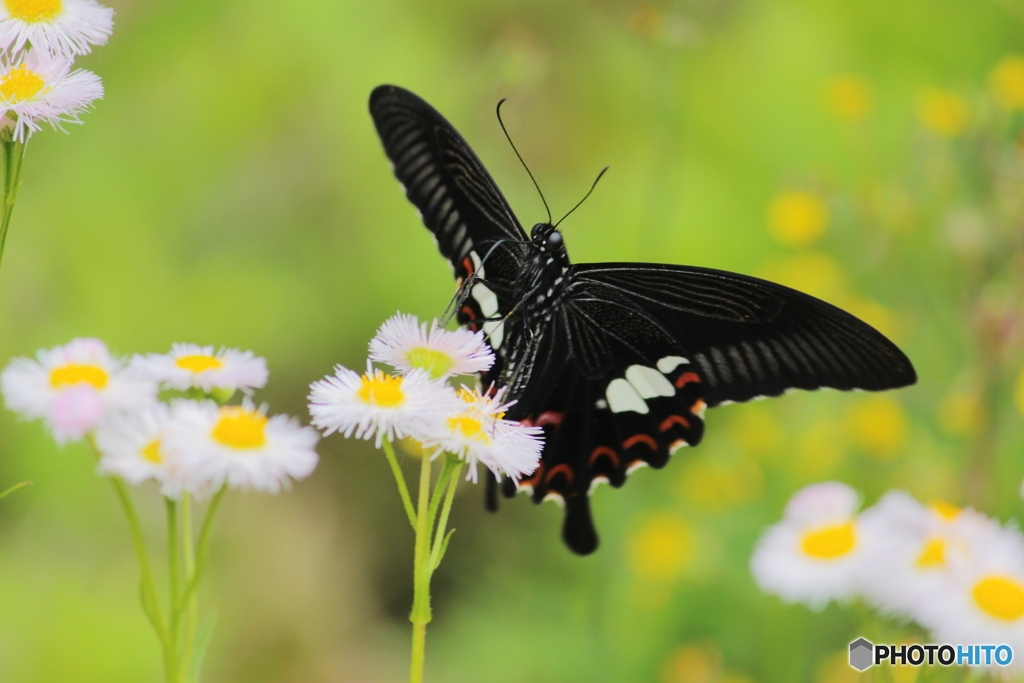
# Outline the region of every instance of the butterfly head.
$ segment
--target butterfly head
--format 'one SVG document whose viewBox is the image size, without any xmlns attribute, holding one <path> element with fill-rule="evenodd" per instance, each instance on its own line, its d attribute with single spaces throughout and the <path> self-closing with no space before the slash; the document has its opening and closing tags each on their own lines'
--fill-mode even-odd
<svg viewBox="0 0 1024 683">
<path fill-rule="evenodd" d="M 564 240 L 562 235 L 551 223 L 536 223 L 531 232 L 531 239 L 534 245 L 538 247 L 543 251 L 552 254 L 564 253 Z"/>
</svg>

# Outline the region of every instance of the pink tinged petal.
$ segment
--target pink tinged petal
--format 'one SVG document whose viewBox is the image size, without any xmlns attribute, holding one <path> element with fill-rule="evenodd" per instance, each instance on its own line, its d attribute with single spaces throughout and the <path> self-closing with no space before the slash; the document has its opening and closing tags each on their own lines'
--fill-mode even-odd
<svg viewBox="0 0 1024 683">
<path fill-rule="evenodd" d="M 81 438 L 98 424 L 103 414 L 102 402 L 98 391 L 90 385 L 79 383 L 62 392 L 53 402 L 50 410 L 49 421 L 57 441 L 62 442 Z"/>
</svg>

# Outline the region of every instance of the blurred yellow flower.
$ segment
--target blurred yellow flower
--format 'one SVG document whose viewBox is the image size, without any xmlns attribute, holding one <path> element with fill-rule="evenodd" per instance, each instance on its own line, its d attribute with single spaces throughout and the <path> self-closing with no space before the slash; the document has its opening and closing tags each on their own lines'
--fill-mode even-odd
<svg viewBox="0 0 1024 683">
<path fill-rule="evenodd" d="M 797 438 L 797 456 L 792 462 L 795 470 L 803 481 L 820 479 L 831 475 L 846 457 L 847 449 L 846 439 L 835 421 L 828 419 L 820 419 L 812 422 Z"/>
<path fill-rule="evenodd" d="M 829 78 L 825 86 L 825 98 L 828 111 L 839 120 L 850 122 L 856 122 L 864 119 L 871 109 L 872 101 L 872 93 L 866 80 L 861 76 L 849 74 Z"/>
<path fill-rule="evenodd" d="M 947 393 L 938 407 L 937 414 L 940 429 L 946 433 L 957 436 L 969 436 L 977 433 L 986 421 L 984 407 L 977 392 L 958 389 L 953 389 Z"/>
<path fill-rule="evenodd" d="M 817 664 L 815 679 L 816 683 L 858 683 L 861 679 L 860 674 L 849 665 L 849 653 L 845 649 L 825 657 Z"/>
<path fill-rule="evenodd" d="M 685 519 L 670 513 L 657 513 L 647 518 L 634 533 L 629 543 L 629 554 L 630 564 L 634 575 L 643 580 L 665 582 L 677 579 L 692 561 L 694 550 L 694 532 Z"/>
<path fill-rule="evenodd" d="M 762 277 L 823 299 L 827 301 L 838 301 L 846 288 L 846 275 L 841 265 L 826 253 L 813 251 L 796 254 L 789 257 L 771 261 L 762 270 Z"/>
<path fill-rule="evenodd" d="M 744 504 L 759 498 L 763 490 L 763 475 L 760 466 L 754 461 L 745 457 L 730 460 L 698 458 L 690 461 L 682 471 L 681 484 L 681 494 L 687 500 L 712 509 Z"/>
<path fill-rule="evenodd" d="M 732 437 L 744 452 L 760 459 L 767 459 L 784 444 L 785 434 L 779 421 L 776 417 L 774 411 L 769 406 L 755 403 L 744 406 L 733 419 L 731 427 Z"/>
<path fill-rule="evenodd" d="M 968 120 L 968 110 L 967 103 L 958 95 L 950 91 L 936 88 L 930 88 L 921 94 L 918 105 L 920 121 L 930 130 L 945 137 L 954 137 L 963 133 L 967 126 Z"/>
<path fill-rule="evenodd" d="M 828 210 L 824 202 L 817 194 L 805 191 L 786 191 L 775 196 L 770 203 L 768 209 L 768 220 L 770 232 L 775 239 L 785 246 L 796 248 L 808 247 L 818 241 L 826 230 L 829 220 Z"/>
<path fill-rule="evenodd" d="M 1009 110 L 1024 109 L 1024 57 L 1017 55 L 1011 55 L 1003 58 L 991 72 L 989 78 L 989 87 L 997 102 L 1004 108 Z"/>
<path fill-rule="evenodd" d="M 1018 378 L 1016 385 L 1015 397 L 1017 405 L 1020 411 L 1024 414 L 1024 368 L 1022 368 L 1021 373 Z"/>
<path fill-rule="evenodd" d="M 661 683 L 716 683 L 720 682 L 721 664 L 721 655 L 719 649 L 712 643 L 704 644 L 689 644 L 683 645 L 674 650 L 662 668 Z"/>
<path fill-rule="evenodd" d="M 863 398 L 850 406 L 846 414 L 846 426 L 851 439 L 855 444 L 869 455 L 879 460 L 892 458 L 906 444 L 909 432 L 908 420 L 900 403 L 894 398 L 888 395 L 877 395 Z"/>
</svg>

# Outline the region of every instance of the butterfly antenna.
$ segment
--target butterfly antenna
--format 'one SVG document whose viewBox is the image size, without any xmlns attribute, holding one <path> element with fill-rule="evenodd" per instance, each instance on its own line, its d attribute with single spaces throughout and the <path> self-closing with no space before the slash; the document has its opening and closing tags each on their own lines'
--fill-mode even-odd
<svg viewBox="0 0 1024 683">
<path fill-rule="evenodd" d="M 568 217 L 572 213 L 584 203 L 594 190 L 596 186 L 605 173 L 611 166 L 606 166 L 601 171 L 593 183 L 590 189 L 582 199 L 566 214 L 553 226 L 556 227 Z"/>
<path fill-rule="evenodd" d="M 514 144 L 501 118 L 501 106 L 508 98 L 502 98 L 497 105 L 496 110 L 498 121 L 507 139 L 536 188 L 541 198 L 546 210 L 548 217 L 548 223 L 551 224 L 552 218 L 551 212 L 547 202 L 535 178 L 523 159 L 523 158 Z"/>
</svg>

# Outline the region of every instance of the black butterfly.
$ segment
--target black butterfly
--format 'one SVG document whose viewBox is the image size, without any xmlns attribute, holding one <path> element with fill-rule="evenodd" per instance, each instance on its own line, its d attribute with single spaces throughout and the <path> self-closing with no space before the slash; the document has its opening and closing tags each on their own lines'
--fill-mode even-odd
<svg viewBox="0 0 1024 683">
<path fill-rule="evenodd" d="M 564 540 L 573 551 L 584 555 L 596 549 L 598 541 L 589 510 L 589 495 L 600 481 L 618 488 L 639 465 L 661 468 L 680 446 L 696 446 L 703 436 L 705 408 L 781 394 L 790 389 L 884 390 L 914 384 L 917 375 L 909 359 L 890 341 L 867 324 L 828 303 L 780 285 L 744 275 L 693 266 L 633 263 L 570 264 L 561 234 L 550 222 L 535 224 L 529 238 L 481 162 L 456 130 L 429 104 L 403 88 L 385 85 L 372 91 L 369 109 L 394 171 L 466 291 L 457 314 L 459 322 L 487 332 L 498 361 L 483 379 L 508 388 L 508 397 L 517 401 L 507 417 L 544 427 L 545 444 L 539 469 L 517 485 L 531 492 L 535 504 L 552 497 L 565 504 Z M 488 504 L 496 508 L 496 486 L 489 477 Z M 506 479 L 502 486 L 506 496 L 515 495 L 516 483 Z"/>
</svg>

